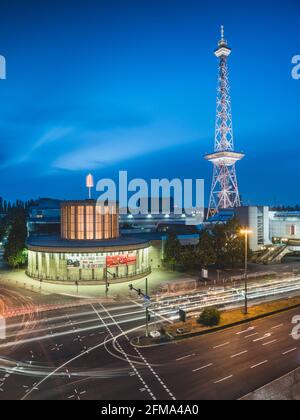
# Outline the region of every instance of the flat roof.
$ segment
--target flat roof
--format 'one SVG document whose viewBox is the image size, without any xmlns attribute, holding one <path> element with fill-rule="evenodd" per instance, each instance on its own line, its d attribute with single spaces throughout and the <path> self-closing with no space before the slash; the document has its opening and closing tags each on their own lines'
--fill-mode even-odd
<svg viewBox="0 0 300 420">
<path fill-rule="evenodd" d="M 70 240 L 62 239 L 58 236 L 50 235 L 46 236 L 42 235 L 40 236 L 32 236 L 27 239 L 28 248 L 32 250 L 42 250 L 51 252 L 97 252 L 115 250 L 121 251 L 123 248 L 124 250 L 131 249 L 131 250 L 145 248 L 150 246 L 149 239 L 142 238 L 138 238 L 131 236 L 122 236 L 116 239 L 100 240 Z"/>
</svg>

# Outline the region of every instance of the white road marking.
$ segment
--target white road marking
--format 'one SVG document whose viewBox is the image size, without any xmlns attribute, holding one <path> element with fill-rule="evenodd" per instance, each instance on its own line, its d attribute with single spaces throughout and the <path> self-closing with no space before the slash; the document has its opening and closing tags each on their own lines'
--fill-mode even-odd
<svg viewBox="0 0 300 420">
<path fill-rule="evenodd" d="M 213 349 L 217 349 L 228 345 L 231 343 L 229 342 L 225 342 L 227 343 L 224 343 L 220 345 L 213 347 Z"/>
<path fill-rule="evenodd" d="M 194 354 L 190 354 L 185 356 L 175 359 L 177 360 L 175 361 L 180 361 L 191 357 L 196 355 Z"/>
<path fill-rule="evenodd" d="M 250 338 L 254 336 L 258 335 L 258 333 L 255 333 L 247 336 L 245 336 L 245 339 Z"/>
<path fill-rule="evenodd" d="M 250 327 L 246 330 L 244 330 L 240 332 L 236 333 L 236 335 L 239 335 L 244 334 L 248 332 L 252 331 L 256 328 L 254 327 Z"/>
<path fill-rule="evenodd" d="M 196 372 L 207 368 L 213 366 L 213 363 L 211 363 L 205 366 L 203 366 L 199 368 L 193 370 L 192 372 Z"/>
<path fill-rule="evenodd" d="M 276 340 L 276 339 L 269 342 L 263 344 L 263 346 L 266 346 L 274 343 L 278 341 Z"/>
<path fill-rule="evenodd" d="M 264 336 L 257 339 L 253 340 L 253 342 L 256 342 L 264 340 L 270 337 L 271 337 L 272 334 L 270 333 L 265 334 Z"/>
<path fill-rule="evenodd" d="M 232 378 L 234 376 L 232 375 L 231 375 L 227 377 L 214 382 L 214 384 L 217 384 L 223 382 Z"/>
<path fill-rule="evenodd" d="M 297 348 L 292 348 L 294 349 L 291 349 L 281 354 L 286 355 L 297 350 Z"/>
<path fill-rule="evenodd" d="M 266 360 L 262 362 L 255 365 L 250 368 L 253 369 L 262 365 L 268 363 L 268 360 Z"/>
<path fill-rule="evenodd" d="M 277 325 L 271 328 L 272 329 L 276 329 L 281 327 L 285 324 L 280 324 L 278 325 Z"/>
<path fill-rule="evenodd" d="M 239 353 L 231 356 L 231 358 L 235 358 L 244 354 L 248 353 L 248 350 L 246 350 L 244 351 Z"/>
</svg>

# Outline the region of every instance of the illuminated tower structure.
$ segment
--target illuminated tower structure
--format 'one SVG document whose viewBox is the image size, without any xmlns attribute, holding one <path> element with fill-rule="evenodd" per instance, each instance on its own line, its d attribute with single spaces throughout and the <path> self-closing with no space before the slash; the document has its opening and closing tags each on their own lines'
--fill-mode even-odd
<svg viewBox="0 0 300 420">
<path fill-rule="evenodd" d="M 213 164 L 213 178 L 209 205 L 208 218 L 212 217 L 222 209 L 239 207 L 241 205 L 235 166 L 237 162 L 243 159 L 245 155 L 234 151 L 230 90 L 228 74 L 228 65 L 227 61 L 231 51 L 224 37 L 224 28 L 222 25 L 221 30 L 221 39 L 215 52 L 216 56 L 219 60 L 218 92 L 217 97 L 217 108 L 214 153 L 205 156 L 205 159 Z"/>
</svg>

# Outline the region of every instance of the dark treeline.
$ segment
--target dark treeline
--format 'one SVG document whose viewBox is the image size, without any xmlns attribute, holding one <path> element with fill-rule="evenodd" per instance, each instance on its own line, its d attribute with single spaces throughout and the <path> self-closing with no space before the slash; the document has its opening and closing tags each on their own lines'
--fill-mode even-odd
<svg viewBox="0 0 300 420">
<path fill-rule="evenodd" d="M 0 240 L 4 246 L 4 258 L 10 267 L 17 268 L 25 266 L 27 260 L 26 241 L 27 231 L 26 222 L 29 207 L 35 202 L 33 200 L 24 202 L 20 200 L 16 200 L 14 203 L 0 198 Z"/>
<path fill-rule="evenodd" d="M 17 200 L 14 202 L 8 201 L 0 197 L 0 213 L 4 214 L 8 214 L 11 210 L 16 209 L 23 209 L 27 211 L 34 203 L 34 201 L 32 200 L 25 201 Z"/>
<path fill-rule="evenodd" d="M 238 221 L 234 219 L 225 224 L 217 224 L 212 227 L 203 229 L 201 232 L 198 244 L 194 246 L 182 246 L 174 233 L 169 234 L 165 244 L 164 257 L 164 262 L 173 268 L 197 269 L 206 268 L 213 265 L 217 268 L 242 268 L 244 264 L 244 237 L 240 234 L 241 228 Z"/>
</svg>

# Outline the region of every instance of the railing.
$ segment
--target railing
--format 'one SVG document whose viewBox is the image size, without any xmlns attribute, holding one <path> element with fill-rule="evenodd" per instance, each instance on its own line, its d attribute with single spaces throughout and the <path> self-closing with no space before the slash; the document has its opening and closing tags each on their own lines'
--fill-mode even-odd
<svg viewBox="0 0 300 420">
<path fill-rule="evenodd" d="M 99 279 L 74 279 L 67 278 L 67 279 L 56 276 L 35 275 L 28 272 L 28 270 L 25 272 L 28 277 L 38 281 L 47 283 L 48 282 L 53 282 L 65 284 L 73 284 L 77 282 L 80 284 L 84 284 L 88 285 L 90 283 L 94 283 L 105 284 L 105 278 Z M 151 274 L 151 269 L 150 267 L 144 270 L 137 270 L 131 274 L 113 277 L 114 276 L 108 276 L 108 281 L 112 283 L 117 282 L 124 280 L 128 280 L 128 281 L 137 277 L 146 276 Z"/>
</svg>

